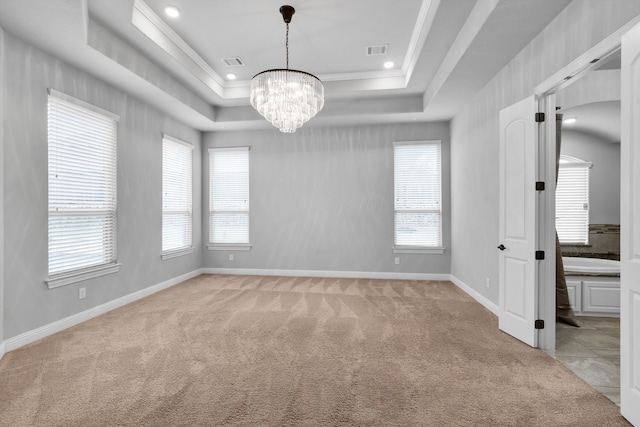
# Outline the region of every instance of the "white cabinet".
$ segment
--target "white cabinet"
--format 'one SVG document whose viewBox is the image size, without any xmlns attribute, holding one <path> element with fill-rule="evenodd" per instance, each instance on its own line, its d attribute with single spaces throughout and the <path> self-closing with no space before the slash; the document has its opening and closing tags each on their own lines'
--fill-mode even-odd
<svg viewBox="0 0 640 427">
<path fill-rule="evenodd" d="M 568 276 L 566 280 L 569 299 L 576 315 L 605 316 L 617 316 L 620 312 L 620 283 L 619 278 Z"/>
<path fill-rule="evenodd" d="M 618 314 L 620 313 L 620 283 L 596 281 L 584 281 L 582 289 L 582 312 L 588 312 Z"/>
<path fill-rule="evenodd" d="M 567 278 L 566 282 L 569 299 L 572 306 L 575 314 L 581 314 L 582 306 L 582 282 L 578 280 L 568 280 Z"/>
</svg>

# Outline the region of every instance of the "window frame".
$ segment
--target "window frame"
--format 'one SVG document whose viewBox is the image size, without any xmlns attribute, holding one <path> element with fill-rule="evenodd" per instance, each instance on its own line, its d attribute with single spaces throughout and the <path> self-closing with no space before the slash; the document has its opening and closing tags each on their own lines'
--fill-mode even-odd
<svg viewBox="0 0 640 427">
<path fill-rule="evenodd" d="M 558 183 L 556 187 L 555 201 L 556 211 L 555 217 L 556 229 L 558 233 L 558 238 L 561 245 L 566 246 L 589 246 L 589 222 L 591 205 L 590 202 L 590 171 L 592 163 L 578 158 L 566 155 L 561 155 L 559 159 L 558 175 L 557 179 Z M 582 232 L 584 235 L 584 239 L 579 241 L 562 239 L 560 235 L 565 234 L 558 229 L 558 207 L 559 205 L 558 200 L 559 194 L 558 187 L 560 184 L 562 169 L 579 169 L 584 171 L 584 175 L 585 181 L 577 184 L 584 187 L 585 192 L 580 196 L 583 196 L 583 204 L 586 205 L 586 212 L 585 223 L 579 224 L 582 228 Z M 562 216 L 569 218 L 576 216 L 571 214 L 572 210 Z"/>
<path fill-rule="evenodd" d="M 209 233 L 207 248 L 212 251 L 219 250 L 246 251 L 251 250 L 251 233 L 250 220 L 251 216 L 250 211 L 250 146 L 241 146 L 237 147 L 208 148 L 209 157 L 208 161 L 209 169 L 209 218 L 208 235 Z M 213 206 L 214 192 L 213 160 L 216 153 L 225 152 L 231 152 L 229 151 L 246 152 L 247 160 L 246 178 L 247 184 L 247 210 L 237 210 L 217 209 Z M 215 213 L 242 214 L 247 214 L 247 242 L 238 242 L 234 243 L 226 242 L 214 242 L 212 226 L 213 222 L 212 218 Z"/>
<path fill-rule="evenodd" d="M 49 87 L 47 103 L 47 196 L 48 202 L 47 219 L 47 253 L 48 257 L 47 270 L 47 279 L 45 283 L 50 289 L 120 271 L 117 253 L 117 177 L 118 127 L 119 115 L 113 113 L 53 89 Z M 65 132 L 71 132 L 67 129 L 61 133 L 51 130 L 65 123 L 56 123 L 52 126 L 56 114 L 61 114 L 63 108 L 67 108 L 70 113 L 74 110 L 77 115 L 73 120 L 79 120 L 80 115 L 91 116 L 101 116 L 99 120 L 113 121 L 110 135 L 114 138 L 107 141 L 110 145 L 106 148 L 110 155 L 105 166 L 111 170 L 107 181 L 111 186 L 107 189 L 112 198 L 107 209 L 100 209 L 89 206 L 89 202 L 73 208 L 56 206 L 52 208 L 52 200 L 51 161 L 52 151 L 57 149 L 64 139 Z M 89 216 L 88 214 L 99 215 L 105 215 L 105 211 L 111 224 L 108 243 L 109 247 L 107 254 L 111 255 L 106 262 L 97 263 L 90 263 L 57 271 L 51 271 L 51 219 L 58 217 L 67 217 L 71 220 Z M 77 175 L 70 175 L 72 180 L 78 180 Z M 53 203 L 61 204 L 60 199 L 55 199 Z M 65 203 L 72 205 L 72 201 L 68 199 Z M 58 190 L 55 197 L 59 196 Z M 57 111 L 52 110 L 59 107 Z"/>
<path fill-rule="evenodd" d="M 163 134 L 162 141 L 162 227 L 161 259 L 165 260 L 193 253 L 194 251 L 193 240 L 193 161 L 193 152 L 194 148 L 192 144 L 171 136 L 167 134 Z M 180 179 L 188 183 L 188 192 L 186 193 L 188 197 L 187 205 L 184 210 L 180 211 L 172 210 L 168 212 L 165 208 L 167 190 L 165 187 L 165 162 L 166 146 L 171 145 L 180 149 L 184 149 L 189 158 L 187 171 L 181 171 Z M 180 247 L 165 249 L 165 233 L 167 230 L 165 227 L 165 216 L 169 213 L 176 214 L 188 214 L 188 243 Z"/>
<path fill-rule="evenodd" d="M 419 141 L 397 141 L 393 142 L 393 237 L 393 253 L 443 254 L 445 250 L 443 246 L 443 217 L 442 194 L 443 183 L 442 168 L 443 151 L 441 140 L 423 140 Z M 397 175 L 398 171 L 397 156 L 397 150 L 409 146 L 438 146 L 438 163 L 439 167 L 438 176 L 438 210 L 430 209 L 400 209 L 396 206 L 397 198 Z M 397 227 L 397 213 L 437 213 L 439 218 L 438 225 L 438 234 L 439 242 L 435 245 L 412 245 L 398 244 Z"/>
</svg>

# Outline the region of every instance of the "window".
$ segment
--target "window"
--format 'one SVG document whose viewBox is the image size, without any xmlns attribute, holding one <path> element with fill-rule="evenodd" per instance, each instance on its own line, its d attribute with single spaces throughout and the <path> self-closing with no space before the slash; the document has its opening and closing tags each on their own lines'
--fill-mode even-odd
<svg viewBox="0 0 640 427">
<path fill-rule="evenodd" d="M 163 141 L 162 187 L 162 248 L 163 260 L 171 257 L 193 252 L 192 241 L 192 190 L 193 146 L 164 134 Z"/>
<path fill-rule="evenodd" d="M 51 89 L 49 93 L 48 110 L 48 261 L 49 288 L 116 271 L 116 176 L 117 124 L 118 116 Z"/>
<path fill-rule="evenodd" d="M 556 190 L 556 228 L 560 242 L 564 244 L 588 244 L 589 214 L 589 170 L 591 163 L 572 157 L 561 155 L 560 159 L 557 185 Z"/>
<path fill-rule="evenodd" d="M 244 246 L 248 249 L 249 241 L 249 147 L 240 147 L 239 148 L 209 149 L 210 199 L 209 238 L 212 248 L 230 246 L 239 247 Z"/>
<path fill-rule="evenodd" d="M 434 249 L 441 250 L 442 242 L 441 223 L 442 219 L 441 204 L 441 141 L 424 141 L 422 142 L 410 142 L 394 143 L 394 222 L 395 248 Z"/>
</svg>

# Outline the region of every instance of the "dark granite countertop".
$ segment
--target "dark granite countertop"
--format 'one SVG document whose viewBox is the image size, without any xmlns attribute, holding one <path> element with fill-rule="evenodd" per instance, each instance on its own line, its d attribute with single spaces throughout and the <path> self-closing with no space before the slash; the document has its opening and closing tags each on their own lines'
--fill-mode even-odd
<svg viewBox="0 0 640 427">
<path fill-rule="evenodd" d="M 571 276 L 572 277 L 604 277 L 619 278 L 621 274 L 617 273 L 595 273 L 577 272 L 565 271 L 565 277 Z"/>
</svg>

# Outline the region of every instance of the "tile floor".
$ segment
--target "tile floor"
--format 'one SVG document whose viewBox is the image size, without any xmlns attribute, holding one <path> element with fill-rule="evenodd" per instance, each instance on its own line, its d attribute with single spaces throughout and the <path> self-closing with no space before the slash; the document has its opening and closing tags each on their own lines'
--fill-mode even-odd
<svg viewBox="0 0 640 427">
<path fill-rule="evenodd" d="M 620 405 L 620 333 L 619 318 L 577 316 L 581 328 L 576 328 L 560 322 L 556 322 L 556 358 L 562 362 L 578 376 L 618 405 Z"/>
</svg>

